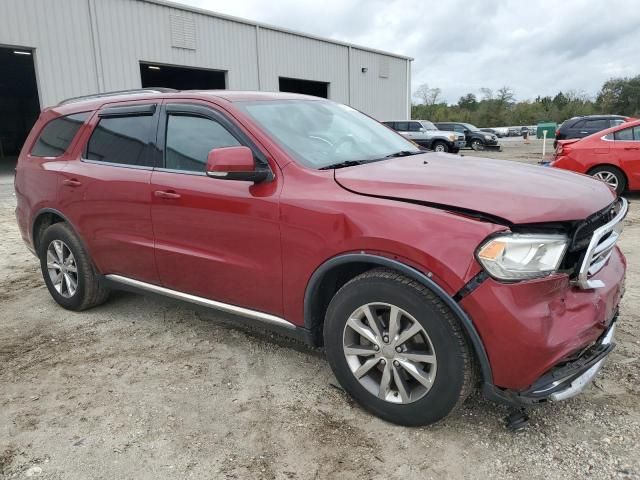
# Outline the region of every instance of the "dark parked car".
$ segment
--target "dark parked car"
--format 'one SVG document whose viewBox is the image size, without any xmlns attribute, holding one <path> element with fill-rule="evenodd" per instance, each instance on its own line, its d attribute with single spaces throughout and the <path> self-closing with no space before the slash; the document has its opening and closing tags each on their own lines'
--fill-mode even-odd
<svg viewBox="0 0 640 480">
<path fill-rule="evenodd" d="M 592 115 L 588 116 L 579 116 L 566 120 L 556 131 L 554 145 L 555 149 L 559 140 L 579 138 L 583 138 L 592 134 L 622 124 L 632 119 L 630 117 L 615 115 Z"/>
<path fill-rule="evenodd" d="M 409 140 L 355 109 L 316 97 L 281 93 L 214 91 L 167 92 L 146 90 L 134 93 L 78 99 L 43 110 L 24 145 L 15 171 L 16 215 L 23 240 L 39 260 L 44 282 L 53 299 L 66 310 L 82 311 L 107 301 L 110 289 L 126 289 L 163 295 L 246 318 L 323 348 L 340 385 L 369 411 L 393 423 L 424 426 L 448 415 L 480 384 L 486 398 L 516 406 L 563 400 L 581 392 L 595 376 L 611 348 L 626 270 L 625 257 L 616 245 L 628 207 L 605 183 L 561 170 L 507 162 L 422 151 Z"/>
<path fill-rule="evenodd" d="M 487 133 L 494 134 L 497 138 L 501 138 L 504 136 L 498 130 L 490 128 L 481 128 L 480 131 Z"/>
<path fill-rule="evenodd" d="M 435 125 L 441 130 L 453 131 L 461 133 L 465 135 L 466 142 L 466 146 L 475 150 L 482 150 L 488 147 L 499 148 L 498 140 L 496 135 L 482 131 L 474 125 L 467 123 L 445 122 L 437 122 Z"/>
</svg>

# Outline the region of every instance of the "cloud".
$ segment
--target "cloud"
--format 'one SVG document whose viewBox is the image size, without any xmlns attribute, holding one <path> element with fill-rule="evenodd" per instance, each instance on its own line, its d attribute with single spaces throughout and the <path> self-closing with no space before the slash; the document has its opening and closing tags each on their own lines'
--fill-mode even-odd
<svg viewBox="0 0 640 480">
<path fill-rule="evenodd" d="M 577 90 L 595 96 L 603 82 L 612 76 L 632 76 L 640 74 L 640 10 L 635 0 L 610 0 L 606 2 L 586 2 L 579 0 L 538 0 L 527 2 L 507 0 L 478 1 L 448 0 L 440 2 L 419 0 L 325 0 L 321 1 L 285 0 L 270 2 L 255 0 L 177 0 L 182 3 L 303 32 L 332 38 L 413 57 L 412 74 L 413 89 L 424 83 L 442 89 L 443 98 L 453 104 L 464 93 L 477 93 L 482 86 L 497 89 L 506 84 L 514 90 L 518 99 L 530 99 L 540 95 L 554 95 L 559 91 Z"/>
</svg>

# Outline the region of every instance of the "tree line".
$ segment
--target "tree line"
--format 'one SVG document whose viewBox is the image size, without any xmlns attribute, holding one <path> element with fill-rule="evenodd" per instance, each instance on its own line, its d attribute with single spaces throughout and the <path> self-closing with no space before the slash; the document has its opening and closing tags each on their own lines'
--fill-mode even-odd
<svg viewBox="0 0 640 480">
<path fill-rule="evenodd" d="M 430 87 L 426 84 L 420 85 L 414 93 L 414 97 L 419 102 L 412 104 L 412 119 L 427 119 L 433 121 L 449 121 L 468 122 L 480 127 L 519 125 L 534 125 L 542 121 L 552 121 L 558 123 L 577 115 L 605 114 L 615 114 L 640 117 L 640 75 L 630 78 L 612 78 L 605 82 L 594 99 L 583 92 L 573 91 L 559 92 L 554 96 L 538 96 L 535 100 L 516 101 L 516 95 L 512 88 L 505 86 L 495 91 L 489 88 L 480 88 L 479 95 L 469 93 L 460 97 L 457 104 L 449 105 L 441 99 L 441 89 Z"/>
</svg>

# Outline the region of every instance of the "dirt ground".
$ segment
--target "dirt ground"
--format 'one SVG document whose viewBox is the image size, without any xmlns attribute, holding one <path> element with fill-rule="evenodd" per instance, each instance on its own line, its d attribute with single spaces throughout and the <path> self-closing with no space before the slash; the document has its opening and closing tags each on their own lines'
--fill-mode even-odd
<svg viewBox="0 0 640 480">
<path fill-rule="evenodd" d="M 267 334 L 249 330 L 221 314 L 196 312 L 188 305 L 117 292 L 106 305 L 84 313 L 71 313 L 55 305 L 42 283 L 37 260 L 23 247 L 14 218 L 15 201 L 11 175 L 0 176 L 0 452 L 0 478 L 99 479 L 248 478 L 280 479 L 511 478 L 542 479 L 595 478 L 640 478 L 640 195 L 630 195 L 631 207 L 621 245 L 628 259 L 629 271 L 617 335 L 618 345 L 597 380 L 583 395 L 563 403 L 531 409 L 531 426 L 517 435 L 504 428 L 506 409 L 472 395 L 457 414 L 428 428 L 404 428 L 388 424 L 362 411 L 337 386 L 323 354 Z M 507 138 L 503 152 L 484 155 L 533 163 L 540 158 L 541 142 L 536 140 L 529 146 Z"/>
</svg>

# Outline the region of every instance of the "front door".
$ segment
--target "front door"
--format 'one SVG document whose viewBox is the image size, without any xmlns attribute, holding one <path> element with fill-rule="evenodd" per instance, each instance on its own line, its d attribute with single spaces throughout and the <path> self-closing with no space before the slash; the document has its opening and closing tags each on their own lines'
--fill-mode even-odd
<svg viewBox="0 0 640 480">
<path fill-rule="evenodd" d="M 205 104 L 167 102 L 164 106 L 160 123 L 159 144 L 163 151 L 163 167 L 153 171 L 151 182 L 153 194 L 152 218 L 156 244 L 156 260 L 161 281 L 167 288 L 238 306 L 242 306 L 272 314 L 282 314 L 282 274 L 279 219 L 280 172 L 271 164 L 276 179 L 256 185 L 251 182 L 216 179 L 206 176 L 205 169 L 208 152 L 215 148 L 244 145 L 252 149 L 257 161 L 268 162 L 267 157 L 224 113 Z"/>
</svg>

